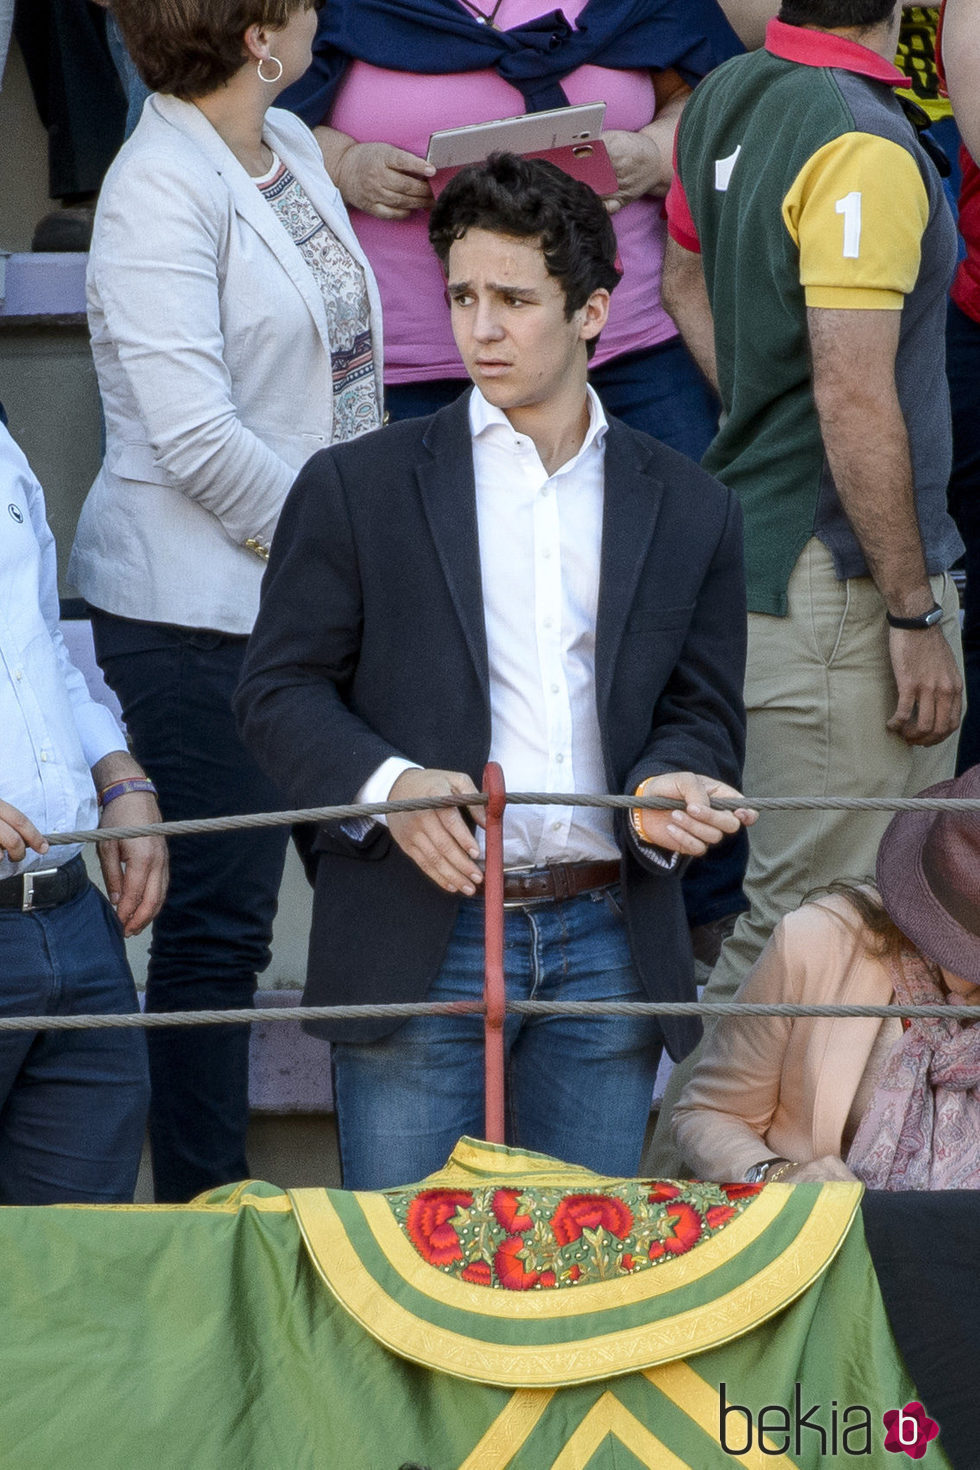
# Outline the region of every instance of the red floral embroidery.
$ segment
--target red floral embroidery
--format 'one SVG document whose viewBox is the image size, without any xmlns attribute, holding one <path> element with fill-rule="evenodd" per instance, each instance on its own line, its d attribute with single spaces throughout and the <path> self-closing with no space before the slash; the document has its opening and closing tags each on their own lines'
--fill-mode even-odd
<svg viewBox="0 0 980 1470">
<path fill-rule="evenodd" d="M 677 1198 L 681 1193 L 680 1186 L 664 1182 L 657 1182 L 649 1193 L 648 1197 L 650 1202 L 656 1203 Z"/>
<path fill-rule="evenodd" d="M 518 1254 L 524 1249 L 525 1243 L 520 1236 L 507 1237 L 495 1254 L 494 1265 L 500 1284 L 510 1290 L 527 1290 L 534 1287 L 539 1281 L 539 1273 L 535 1271 L 527 1271 Z M 552 1284 L 554 1284 L 554 1275 L 549 1272 L 552 1277 Z"/>
<path fill-rule="evenodd" d="M 533 1222 L 530 1215 L 516 1213 L 516 1203 L 521 1191 L 514 1189 L 497 1189 L 493 1195 L 491 1205 L 495 1217 L 500 1225 L 510 1234 L 523 1232 L 531 1228 Z"/>
<path fill-rule="evenodd" d="M 672 1230 L 670 1236 L 651 1245 L 649 1251 L 649 1259 L 657 1259 L 667 1254 L 677 1255 L 684 1254 L 693 1247 L 701 1236 L 703 1229 L 701 1217 L 691 1205 L 680 1201 L 666 1212 L 667 1219 L 671 1222 Z"/>
<path fill-rule="evenodd" d="M 406 1219 L 406 1229 L 415 1246 L 426 1260 L 435 1265 L 446 1265 L 461 1259 L 462 1253 L 457 1232 L 449 1222 L 459 1208 L 471 1206 L 473 1199 L 472 1194 L 464 1191 L 430 1190 L 420 1194 L 411 1202 Z"/>
<path fill-rule="evenodd" d="M 629 1253 L 624 1253 L 620 1263 L 622 1268 L 627 1271 L 631 1271 L 634 1269 L 636 1264 L 633 1256 Z"/>
<path fill-rule="evenodd" d="M 718 1205 L 707 1208 L 706 1216 L 707 1224 L 711 1230 L 725 1224 L 734 1217 L 737 1212 L 735 1205 L 729 1206 Z"/>
<path fill-rule="evenodd" d="M 633 1214 L 624 1202 L 612 1195 L 573 1195 L 563 1199 L 552 1217 L 551 1223 L 554 1236 L 559 1245 L 566 1245 L 579 1238 L 584 1229 L 597 1230 L 601 1225 L 608 1233 L 623 1239 L 629 1232 L 633 1223 Z"/>
<path fill-rule="evenodd" d="M 492 1270 L 489 1263 L 481 1260 L 467 1265 L 460 1273 L 461 1279 L 467 1282 L 484 1286 L 492 1285 Z"/>
<path fill-rule="evenodd" d="M 751 1197 L 759 1193 L 763 1187 L 763 1183 L 724 1183 L 719 1186 L 730 1200 L 739 1200 Z"/>
<path fill-rule="evenodd" d="M 579 1280 L 582 1274 L 580 1267 L 576 1264 L 573 1264 L 569 1269 L 567 1273 L 567 1279 L 571 1282 L 575 1282 Z"/>
</svg>

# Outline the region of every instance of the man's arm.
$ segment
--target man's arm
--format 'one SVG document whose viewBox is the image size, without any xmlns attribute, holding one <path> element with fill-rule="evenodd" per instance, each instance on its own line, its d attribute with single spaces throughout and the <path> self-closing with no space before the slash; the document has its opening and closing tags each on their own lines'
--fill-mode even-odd
<svg viewBox="0 0 980 1470">
<path fill-rule="evenodd" d="M 98 843 L 98 854 L 108 897 L 126 937 L 140 933 L 158 913 L 166 894 L 169 870 L 167 845 L 163 837 L 148 836 L 139 838 L 117 839 Z M 160 822 L 161 816 L 155 797 L 149 792 L 133 791 L 124 793 L 100 806 L 100 827 L 123 827 L 150 825 Z M 91 769 L 97 792 L 101 792 L 120 782 L 145 779 L 144 771 L 127 751 L 119 750 L 105 754 Z"/>
<path fill-rule="evenodd" d="M 942 59 L 949 93 L 958 127 L 963 140 L 974 159 L 980 161 L 980 0 L 947 0 L 944 16 L 942 38 Z"/>
<path fill-rule="evenodd" d="M 717 392 L 718 378 L 713 316 L 704 276 L 701 255 L 682 246 L 672 236 L 668 236 L 664 260 L 661 291 L 663 304 L 678 327 L 688 348 L 702 372 Z"/>
<path fill-rule="evenodd" d="M 889 613 L 913 618 L 929 611 L 934 601 L 925 566 L 916 512 L 907 430 L 897 395 L 895 368 L 901 318 L 899 310 L 808 308 L 807 316 L 812 355 L 814 395 L 828 462 L 843 506 Z M 897 706 L 888 726 L 912 745 L 933 745 L 948 737 L 960 725 L 962 682 L 954 657 L 939 625 L 925 630 L 889 629 L 890 656 L 898 688 Z"/>
<path fill-rule="evenodd" d="M 744 748 L 745 720 L 742 695 L 746 644 L 745 585 L 741 511 L 734 493 L 721 491 L 726 496 L 725 515 L 713 524 L 707 512 L 700 514 L 699 535 L 718 537 L 697 590 L 695 605 L 683 643 L 670 676 L 651 713 L 650 730 L 643 753 L 626 779 L 626 789 L 638 794 L 678 798 L 686 802 L 685 812 L 632 809 L 626 827 L 626 840 L 647 868 L 663 870 L 663 860 L 647 850 L 651 846 L 684 858 L 701 855 L 726 834 L 753 823 L 757 815 L 746 806 L 730 813 L 710 809 L 711 795 L 738 799 L 741 793 L 730 783 L 739 777 Z M 691 466 L 690 475 L 702 473 Z"/>
</svg>

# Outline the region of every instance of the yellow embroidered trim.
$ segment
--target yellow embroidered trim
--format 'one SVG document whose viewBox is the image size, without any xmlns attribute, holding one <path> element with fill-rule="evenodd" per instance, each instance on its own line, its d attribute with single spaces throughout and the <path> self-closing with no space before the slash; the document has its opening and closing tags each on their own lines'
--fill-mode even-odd
<svg viewBox="0 0 980 1470">
<path fill-rule="evenodd" d="M 463 1379 L 509 1387 L 559 1387 L 646 1368 L 724 1344 L 762 1322 L 800 1295 L 825 1269 L 845 1238 L 863 1192 L 859 1184 L 832 1183 L 822 1186 L 815 1207 L 793 1242 L 764 1270 L 716 1300 L 659 1322 L 547 1347 L 487 1343 L 419 1319 L 389 1296 L 363 1267 L 325 1191 L 300 1189 L 291 1193 L 302 1235 L 317 1271 L 340 1303 L 375 1339 L 407 1359 Z M 794 1185 L 769 1187 L 786 1198 Z"/>
<path fill-rule="evenodd" d="M 518 1390 L 512 1395 L 504 1409 L 460 1466 L 458 1470 L 504 1470 L 528 1438 L 554 1397 L 554 1390 Z"/>
<path fill-rule="evenodd" d="M 598 1188 L 613 1176 L 601 1176 L 586 1168 L 551 1159 L 544 1155 L 523 1152 L 504 1145 L 496 1145 L 464 1136 L 457 1143 L 445 1167 L 420 1182 L 427 1187 L 441 1187 L 448 1183 L 456 1184 L 468 1180 L 472 1183 L 474 1174 L 484 1182 L 518 1174 L 529 1184 L 539 1179 L 550 1183 L 567 1179 L 570 1188 L 587 1179 L 591 1188 Z"/>
<path fill-rule="evenodd" d="M 607 1435 L 618 1441 L 643 1464 L 661 1470 L 690 1470 L 689 1463 L 681 1459 L 643 1425 L 611 1392 L 607 1391 L 588 1412 L 577 1430 L 566 1439 L 563 1449 L 552 1463 L 551 1470 L 579 1470 L 586 1465 Z"/>
</svg>

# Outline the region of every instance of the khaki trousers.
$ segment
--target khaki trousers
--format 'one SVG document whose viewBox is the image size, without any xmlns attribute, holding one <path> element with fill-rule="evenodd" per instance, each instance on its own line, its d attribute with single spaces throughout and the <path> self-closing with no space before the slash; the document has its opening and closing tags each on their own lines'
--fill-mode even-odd
<svg viewBox="0 0 980 1470">
<path fill-rule="evenodd" d="M 788 584 L 788 616 L 749 615 L 745 696 L 748 721 L 743 791 L 749 796 L 909 796 L 954 774 L 957 735 L 934 747 L 913 747 L 885 728 L 898 700 L 888 652 L 888 633 L 883 600 L 870 577 L 838 581 L 826 546 L 813 537 L 800 555 Z M 817 890 L 838 879 L 864 879 L 874 874 L 877 848 L 891 813 L 833 812 L 762 813 L 750 833 L 750 854 L 744 889 L 750 904 L 725 945 L 704 992 L 705 1000 L 728 1001 L 747 975 L 779 919 Z M 643 1173 L 662 1177 L 683 1177 L 684 1164 L 671 1141 L 669 1114 L 696 1061 L 697 1050 L 673 1070 Z M 943 629 L 962 669 L 957 591 L 945 573 L 932 579 L 934 596 L 944 609 Z"/>
</svg>

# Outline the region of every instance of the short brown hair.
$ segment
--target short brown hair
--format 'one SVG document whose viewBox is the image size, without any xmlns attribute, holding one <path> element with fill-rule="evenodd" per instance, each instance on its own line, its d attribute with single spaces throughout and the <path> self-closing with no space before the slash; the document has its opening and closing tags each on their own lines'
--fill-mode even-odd
<svg viewBox="0 0 980 1470">
<path fill-rule="evenodd" d="M 187 100 L 204 96 L 226 83 L 248 59 L 243 42 L 245 31 L 254 24 L 278 29 L 286 25 L 291 15 L 301 9 L 310 9 L 314 0 L 153 0 L 112 0 L 112 7 L 133 63 L 149 88 Z"/>
</svg>

